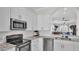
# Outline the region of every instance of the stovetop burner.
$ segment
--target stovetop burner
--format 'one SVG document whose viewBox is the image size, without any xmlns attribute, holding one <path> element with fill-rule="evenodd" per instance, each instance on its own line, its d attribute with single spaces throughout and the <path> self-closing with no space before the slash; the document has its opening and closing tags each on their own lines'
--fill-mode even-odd
<svg viewBox="0 0 79 59">
<path fill-rule="evenodd" d="M 16 45 L 20 45 L 29 41 L 30 40 L 23 39 L 23 34 L 16 34 L 12 35 L 6 36 L 6 42 L 12 44 Z"/>
</svg>

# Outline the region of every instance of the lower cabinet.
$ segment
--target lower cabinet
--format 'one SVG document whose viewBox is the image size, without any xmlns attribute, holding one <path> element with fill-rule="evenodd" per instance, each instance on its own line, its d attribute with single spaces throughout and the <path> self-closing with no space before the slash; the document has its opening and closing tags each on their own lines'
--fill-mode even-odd
<svg viewBox="0 0 79 59">
<path fill-rule="evenodd" d="M 66 40 L 57 39 L 45 38 L 36 38 L 32 40 L 31 45 L 31 51 L 79 51 L 79 42 L 72 41 Z"/>
<path fill-rule="evenodd" d="M 54 51 L 73 51 L 74 49 L 73 42 L 72 41 L 60 40 L 54 40 Z"/>
<path fill-rule="evenodd" d="M 54 48 L 53 44 L 54 46 L 54 39 L 48 38 L 35 38 L 35 39 L 31 41 L 31 51 L 53 51 L 53 46 Z"/>
<path fill-rule="evenodd" d="M 36 38 L 32 40 L 31 43 L 31 51 L 43 51 L 43 38 Z"/>
<path fill-rule="evenodd" d="M 62 51 L 61 46 L 61 40 L 54 40 L 54 51 Z"/>
<path fill-rule="evenodd" d="M 79 51 L 79 42 L 74 42 L 74 51 Z"/>
<path fill-rule="evenodd" d="M 73 51 L 74 49 L 73 42 L 71 41 L 62 40 L 62 41 L 61 45 L 63 49 L 61 50 L 66 51 Z"/>
</svg>

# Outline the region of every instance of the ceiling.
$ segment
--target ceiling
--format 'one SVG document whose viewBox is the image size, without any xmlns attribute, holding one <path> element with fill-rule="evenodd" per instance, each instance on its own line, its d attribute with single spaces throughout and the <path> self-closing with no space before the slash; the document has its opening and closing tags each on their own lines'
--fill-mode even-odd
<svg viewBox="0 0 79 59">
<path fill-rule="evenodd" d="M 77 13 L 77 11 L 79 11 L 79 8 L 78 7 L 30 7 L 31 10 L 34 11 L 36 14 L 38 14 L 38 15 L 50 15 L 50 18 L 52 19 L 52 21 L 55 21 L 54 23 L 57 23 L 58 24 L 58 23 L 64 23 L 64 22 L 61 22 L 61 21 L 63 21 L 63 17 L 65 17 L 65 19 L 64 20 L 66 20 L 67 23 L 74 23 L 76 18 L 76 13 Z M 58 19 L 58 20 L 57 19 Z M 57 21 L 56 21 L 57 20 Z M 59 21 L 60 21 L 60 22 Z M 68 22 L 67 21 L 68 21 Z"/>
<path fill-rule="evenodd" d="M 28 7 L 31 9 L 37 14 L 52 14 L 56 12 L 61 9 L 65 9 L 64 10 L 68 8 L 74 9 L 75 10 L 79 10 L 79 8 L 77 7 Z"/>
<path fill-rule="evenodd" d="M 56 10 L 57 7 L 28 7 L 31 9 L 37 14 L 48 14 Z"/>
</svg>

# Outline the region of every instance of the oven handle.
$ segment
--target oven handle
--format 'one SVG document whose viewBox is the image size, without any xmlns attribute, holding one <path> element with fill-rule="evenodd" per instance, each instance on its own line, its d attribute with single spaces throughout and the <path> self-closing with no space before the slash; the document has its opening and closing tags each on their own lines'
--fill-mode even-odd
<svg viewBox="0 0 79 59">
<path fill-rule="evenodd" d="M 25 43 L 23 43 L 23 44 L 16 47 L 18 48 L 23 47 L 29 45 L 31 43 L 29 42 Z"/>
</svg>

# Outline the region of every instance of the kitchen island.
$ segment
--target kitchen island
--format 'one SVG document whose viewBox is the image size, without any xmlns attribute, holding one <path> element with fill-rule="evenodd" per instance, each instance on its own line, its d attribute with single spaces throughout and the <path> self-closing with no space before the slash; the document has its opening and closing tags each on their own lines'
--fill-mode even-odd
<svg viewBox="0 0 79 59">
<path fill-rule="evenodd" d="M 26 38 L 30 40 L 31 40 L 31 51 L 79 51 L 79 37 L 74 36 L 74 39 L 73 36 L 68 38 L 59 37 L 45 36 L 39 36 L 35 37 L 31 36 L 31 37 Z"/>
<path fill-rule="evenodd" d="M 30 40 L 31 40 L 31 51 L 53 51 L 54 45 L 54 39 L 52 37 L 46 36 L 38 36 L 34 37 L 33 36 L 26 38 Z"/>
</svg>

